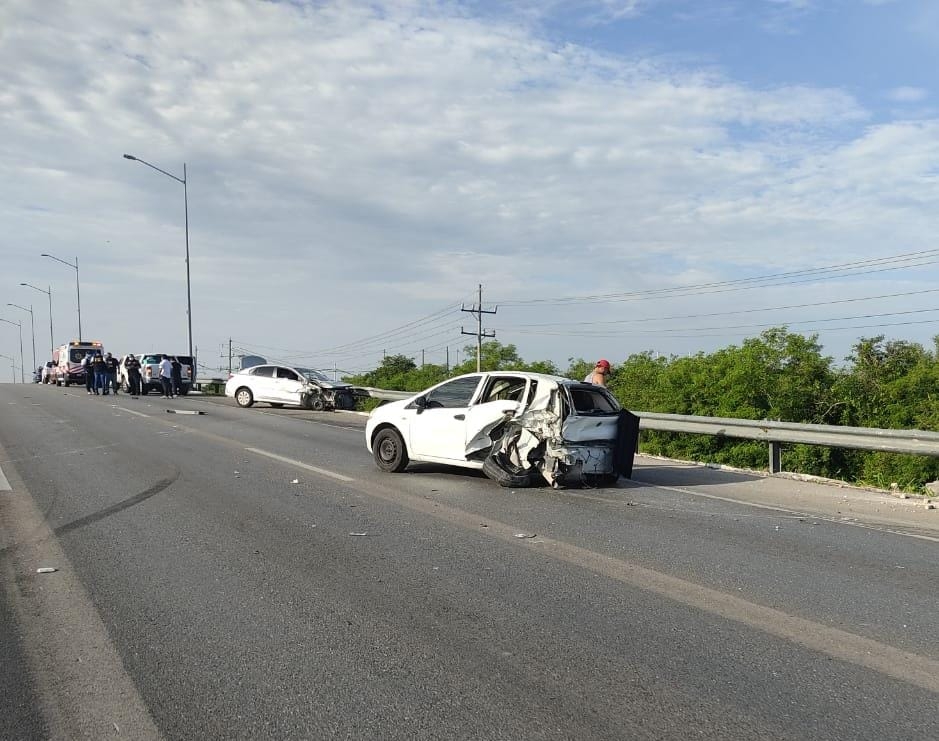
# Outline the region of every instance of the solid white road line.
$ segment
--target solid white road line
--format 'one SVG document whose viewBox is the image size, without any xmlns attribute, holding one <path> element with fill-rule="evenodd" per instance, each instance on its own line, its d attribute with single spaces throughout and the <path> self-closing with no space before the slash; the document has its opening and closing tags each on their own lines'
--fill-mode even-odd
<svg viewBox="0 0 939 741">
<path fill-rule="evenodd" d="M 12 491 L 12 487 L 10 485 L 1 468 L 0 469 L 0 491 Z"/>
<path fill-rule="evenodd" d="M 345 482 L 351 482 L 355 479 L 292 459 L 259 449 L 249 447 L 244 450 L 304 469 Z"/>
<path fill-rule="evenodd" d="M 130 414 L 142 417 L 150 417 L 150 415 L 133 410 L 122 407 L 116 405 L 112 405 L 113 408 L 124 412 L 130 413 Z"/>
</svg>

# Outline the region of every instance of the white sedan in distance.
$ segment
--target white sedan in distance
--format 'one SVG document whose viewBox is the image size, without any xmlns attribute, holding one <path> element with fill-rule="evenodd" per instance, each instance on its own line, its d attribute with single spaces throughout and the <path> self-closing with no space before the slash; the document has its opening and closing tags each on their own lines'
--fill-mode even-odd
<svg viewBox="0 0 939 741">
<path fill-rule="evenodd" d="M 540 477 L 555 486 L 572 479 L 591 484 L 613 484 L 619 475 L 630 476 L 638 434 L 638 417 L 622 409 L 606 388 L 560 377 L 534 373 L 505 371 L 467 374 L 443 382 L 408 399 L 388 403 L 373 410 L 366 425 L 366 445 L 379 468 L 388 472 L 402 472 L 411 461 L 436 463 L 479 469 L 502 486 L 521 487 L 536 483 Z"/>
<path fill-rule="evenodd" d="M 225 395 L 234 399 L 240 407 L 250 407 L 256 402 L 265 402 L 274 407 L 300 406 L 317 411 L 333 409 L 351 409 L 354 405 L 351 384 L 332 381 L 318 371 L 299 367 L 268 364 L 262 364 L 241 370 L 231 375 L 226 383 Z"/>
</svg>

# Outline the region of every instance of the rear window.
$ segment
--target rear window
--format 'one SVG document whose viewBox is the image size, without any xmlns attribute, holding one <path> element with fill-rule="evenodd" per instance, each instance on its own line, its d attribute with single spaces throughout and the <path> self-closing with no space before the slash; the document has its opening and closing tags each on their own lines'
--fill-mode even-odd
<svg viewBox="0 0 939 741">
<path fill-rule="evenodd" d="M 158 355 L 145 355 L 141 360 L 141 364 L 158 364 L 162 361 L 162 356 Z"/>
<path fill-rule="evenodd" d="M 250 370 L 250 374 L 254 376 L 273 377 L 275 368 L 272 366 L 258 366 Z"/>
<path fill-rule="evenodd" d="M 191 356 L 178 355 L 175 356 L 182 365 L 192 365 L 192 360 Z"/>
<path fill-rule="evenodd" d="M 620 410 L 618 404 L 600 387 L 570 387 L 570 394 L 575 409 L 578 414 L 603 414 L 616 413 Z"/>
</svg>

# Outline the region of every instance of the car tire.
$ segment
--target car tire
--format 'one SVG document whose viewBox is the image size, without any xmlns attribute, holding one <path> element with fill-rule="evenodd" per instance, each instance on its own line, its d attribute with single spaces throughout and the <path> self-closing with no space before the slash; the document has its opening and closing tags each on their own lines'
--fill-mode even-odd
<svg viewBox="0 0 939 741">
<path fill-rule="evenodd" d="M 374 437 L 372 445 L 374 459 L 378 467 L 385 472 L 396 473 L 403 471 L 407 467 L 409 460 L 403 438 L 395 428 L 388 427 L 379 431 Z"/>
<path fill-rule="evenodd" d="M 186 385 L 182 385 L 179 389 L 179 395 L 185 396 L 189 393 L 190 387 Z"/>
<path fill-rule="evenodd" d="M 326 407 L 325 401 L 321 395 L 313 395 L 308 398 L 307 403 L 308 409 L 319 412 L 324 411 Z"/>
<path fill-rule="evenodd" d="M 609 488 L 615 486 L 619 478 L 619 474 L 614 472 L 615 473 L 599 474 L 589 474 L 584 477 L 586 484 L 593 488 Z"/>
<path fill-rule="evenodd" d="M 252 406 L 254 402 L 253 395 L 250 389 L 246 387 L 241 387 L 236 390 L 234 397 L 238 406 L 245 408 Z"/>
<path fill-rule="evenodd" d="M 120 385 L 120 390 L 125 393 L 129 393 L 130 391 L 130 386 L 127 380 L 123 380 Z"/>
<path fill-rule="evenodd" d="M 495 456 L 488 456 L 483 462 L 483 471 L 486 476 L 505 488 L 526 488 L 531 486 L 531 472 L 515 466 L 507 461 L 501 460 Z"/>
</svg>

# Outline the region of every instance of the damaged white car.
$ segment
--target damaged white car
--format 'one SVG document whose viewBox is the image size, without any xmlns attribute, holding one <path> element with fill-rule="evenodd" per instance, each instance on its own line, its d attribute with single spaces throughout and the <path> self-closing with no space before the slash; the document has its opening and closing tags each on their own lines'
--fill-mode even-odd
<svg viewBox="0 0 939 741">
<path fill-rule="evenodd" d="M 468 374 L 448 380 L 410 398 L 380 406 L 372 412 L 366 426 L 366 444 L 381 470 L 400 473 L 410 461 L 437 463 L 479 469 L 503 486 L 522 487 L 536 483 L 540 477 L 554 486 L 576 482 L 611 484 L 621 475 L 630 476 L 638 435 L 638 417 L 623 409 L 605 388 L 564 378 L 534 373 L 505 371 Z"/>
</svg>

